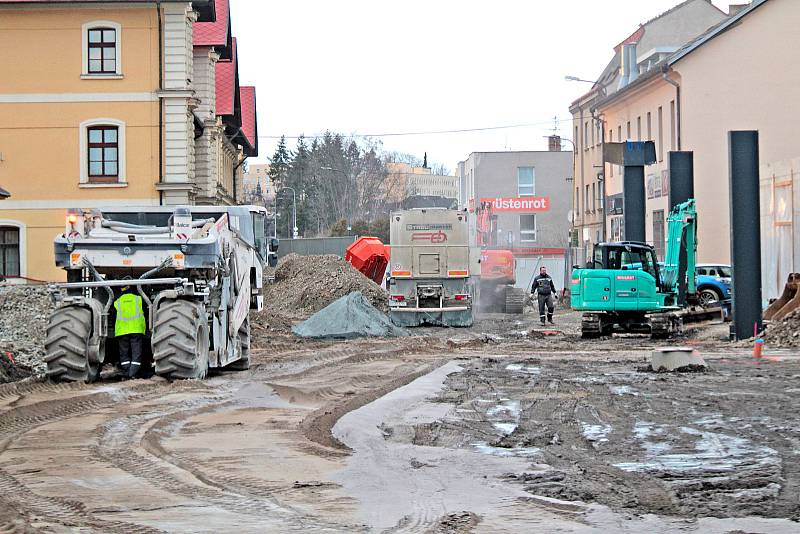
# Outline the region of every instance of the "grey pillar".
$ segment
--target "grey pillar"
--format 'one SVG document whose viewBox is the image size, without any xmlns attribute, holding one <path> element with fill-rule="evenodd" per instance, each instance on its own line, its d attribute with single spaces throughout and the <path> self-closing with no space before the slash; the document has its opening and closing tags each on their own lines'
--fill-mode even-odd
<svg viewBox="0 0 800 534">
<path fill-rule="evenodd" d="M 753 335 L 754 330 L 762 331 L 761 251 L 760 242 L 759 150 L 758 131 L 729 131 L 729 172 L 731 251 L 731 258 L 733 270 L 733 321 L 734 333 L 737 340 L 746 339 Z"/>
<path fill-rule="evenodd" d="M 646 242 L 645 217 L 645 192 L 644 167 L 636 165 L 626 165 L 624 168 L 624 182 L 623 187 L 624 203 L 623 207 L 625 228 L 624 229 L 624 240 Z"/>
<path fill-rule="evenodd" d="M 670 211 L 677 205 L 694 198 L 693 152 L 689 151 L 671 151 L 668 155 L 669 172 L 670 176 L 669 191 L 669 207 Z"/>
</svg>

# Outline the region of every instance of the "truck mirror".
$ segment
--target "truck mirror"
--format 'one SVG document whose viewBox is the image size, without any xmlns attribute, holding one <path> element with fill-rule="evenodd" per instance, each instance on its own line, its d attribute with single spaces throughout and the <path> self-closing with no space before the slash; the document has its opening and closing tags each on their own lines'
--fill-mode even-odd
<svg viewBox="0 0 800 534">
<path fill-rule="evenodd" d="M 270 241 L 270 250 L 274 252 L 278 250 L 279 246 L 279 240 L 276 238 L 271 238 Z"/>
</svg>

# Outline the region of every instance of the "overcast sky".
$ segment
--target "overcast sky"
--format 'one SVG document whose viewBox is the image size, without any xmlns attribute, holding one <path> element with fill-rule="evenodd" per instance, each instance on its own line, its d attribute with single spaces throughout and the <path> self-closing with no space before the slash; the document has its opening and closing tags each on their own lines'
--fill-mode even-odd
<svg viewBox="0 0 800 534">
<path fill-rule="evenodd" d="M 530 124 L 534 126 L 478 132 L 380 137 L 385 150 L 413 153 L 421 158 L 426 150 L 430 162 L 442 162 L 451 169 L 473 151 L 544 150 L 556 116 L 562 136 L 570 137 L 568 104 L 590 88 L 590 84 L 564 81 L 565 74 L 595 80 L 614 53 L 612 48 L 643 23 L 675 5 L 680 0 L 313 0 L 289 1 L 231 0 L 233 34 L 239 39 L 240 83 L 257 86 L 261 162 L 271 157 L 277 141 L 267 136 L 317 135 L 327 130 L 349 134 L 374 134 L 422 132 Z M 727 0 L 713 3 L 727 12 Z"/>
</svg>

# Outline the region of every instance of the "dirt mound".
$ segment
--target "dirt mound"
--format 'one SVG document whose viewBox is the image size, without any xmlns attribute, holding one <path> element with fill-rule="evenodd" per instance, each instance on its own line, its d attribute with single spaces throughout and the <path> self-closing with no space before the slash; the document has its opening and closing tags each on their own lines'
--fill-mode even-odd
<svg viewBox="0 0 800 534">
<path fill-rule="evenodd" d="M 46 366 L 43 361 L 44 353 L 44 337 L 49 316 L 53 307 L 45 286 L 0 286 L 0 348 L 12 353 L 17 364 L 29 367 L 37 374 L 44 372 Z"/>
<path fill-rule="evenodd" d="M 308 318 L 340 298 L 354 292 L 361 292 L 369 303 L 382 311 L 387 311 L 387 295 L 383 289 L 355 269 L 341 258 L 335 255 L 305 256 L 291 254 L 281 259 L 277 268 L 265 271 L 264 302 L 264 311 L 253 316 L 253 328 L 262 335 L 272 332 L 281 333 L 288 333 L 292 324 Z M 266 283 L 267 279 L 274 277 L 274 283 Z"/>
<path fill-rule="evenodd" d="M 796 310 L 781 320 L 770 324 L 763 336 L 765 342 L 768 346 L 779 347 L 800 347 L 800 310 Z"/>
</svg>

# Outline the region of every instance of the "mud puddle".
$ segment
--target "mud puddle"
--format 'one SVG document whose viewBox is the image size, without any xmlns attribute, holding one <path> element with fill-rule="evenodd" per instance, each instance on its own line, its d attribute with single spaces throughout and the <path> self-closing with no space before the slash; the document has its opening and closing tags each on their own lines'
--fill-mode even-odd
<svg viewBox="0 0 800 534">
<path fill-rule="evenodd" d="M 666 376 L 635 372 L 636 358 L 613 361 L 580 362 L 541 358 L 520 359 L 507 356 L 450 364 L 340 419 L 333 432 L 356 452 L 336 480 L 361 503 L 365 521 L 376 530 L 392 527 L 413 532 L 440 516 L 467 511 L 481 519 L 476 531 L 548 525 L 568 532 L 619 531 L 669 531 L 724 532 L 740 529 L 751 532 L 796 532 L 800 515 L 797 457 L 800 429 L 793 417 L 800 405 L 792 390 L 798 364 L 787 362 L 756 369 L 745 359 L 716 360 L 713 371 L 703 376 Z"/>
</svg>

